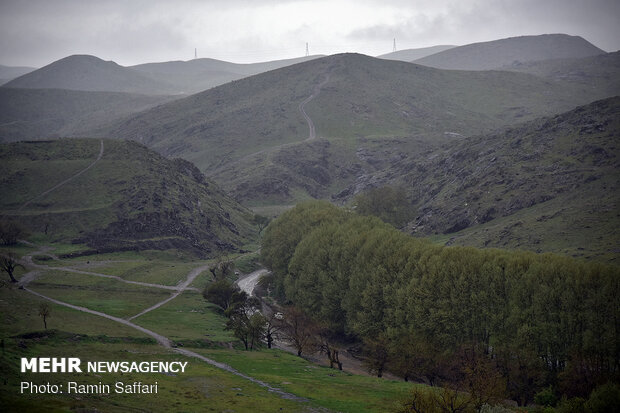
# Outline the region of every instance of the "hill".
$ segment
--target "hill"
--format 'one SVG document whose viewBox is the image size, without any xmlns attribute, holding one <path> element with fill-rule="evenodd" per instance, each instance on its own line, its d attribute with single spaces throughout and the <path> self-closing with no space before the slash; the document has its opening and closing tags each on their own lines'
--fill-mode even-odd
<svg viewBox="0 0 620 413">
<path fill-rule="evenodd" d="M 95 250 L 112 251 L 127 249 L 178 249 L 194 252 L 199 255 L 213 255 L 221 251 L 236 251 L 255 234 L 249 221 L 252 217 L 250 212 L 225 195 L 216 185 L 209 181 L 190 163 L 181 159 L 168 160 L 136 143 L 116 140 L 62 139 L 48 142 L 25 142 L 0 145 L 0 187 L 5 195 L 0 202 L 0 216 L 17 221 L 33 233 L 44 233 L 54 242 L 74 242 L 85 243 Z M 62 182 L 67 182 L 47 194 L 46 191 Z"/>
<path fill-rule="evenodd" d="M 52 63 L 44 67 L 19 77 L 7 83 L 3 87 L 18 88 L 47 89 L 63 89 L 89 91 L 100 91 L 148 94 L 170 94 L 175 93 L 175 88 L 171 85 L 160 81 L 156 81 L 135 70 L 121 66 L 111 61 L 104 61 L 94 56 L 86 55 L 72 55 Z"/>
<path fill-rule="evenodd" d="M 0 85 L 4 84 L 13 79 L 36 70 L 36 68 L 28 67 L 20 67 L 8 66 L 0 65 Z"/>
<path fill-rule="evenodd" d="M 596 99 L 620 93 L 618 89 L 583 91 L 573 85 L 549 81 L 532 75 L 507 72 L 468 72 L 439 70 L 409 63 L 379 59 L 353 54 L 342 54 L 314 60 L 246 78 L 142 112 L 114 125 L 90 132 L 99 136 L 112 136 L 139 141 L 163 154 L 183 157 L 194 163 L 239 200 L 252 205 L 262 203 L 287 203 L 310 197 L 323 197 L 338 193 L 362 175 L 382 169 L 403 156 L 415 154 L 445 142 L 456 140 L 521 121 L 565 111 Z M 308 124 L 301 110 L 302 106 L 316 131 L 316 139 L 310 139 Z"/>
<path fill-rule="evenodd" d="M 528 62 L 552 59 L 579 58 L 604 54 L 605 52 L 578 36 L 571 36 L 563 34 L 548 34 L 533 36 L 524 36 L 471 44 L 457 47 L 419 59 L 415 60 L 414 63 L 437 68 L 456 70 L 488 70 L 497 69 L 520 62 Z"/>
<path fill-rule="evenodd" d="M 239 64 L 213 59 L 204 58 L 187 61 L 177 61 L 143 64 L 129 67 L 157 81 L 173 85 L 178 92 L 189 94 L 195 93 L 235 80 L 248 76 L 306 61 L 315 59 L 321 56 L 309 56 L 298 58 L 249 64 Z"/>
<path fill-rule="evenodd" d="M 377 56 L 376 57 L 383 59 L 404 61 L 409 62 L 431 55 L 453 48 L 458 46 L 450 45 L 438 45 L 434 46 L 422 48 L 410 49 L 401 50 Z"/>
<path fill-rule="evenodd" d="M 420 235 L 445 234 L 440 238 L 450 243 L 486 247 L 517 248 L 557 252 L 582 257 L 607 259 L 617 262 L 620 239 L 616 230 L 620 224 L 617 212 L 620 205 L 620 149 L 617 144 L 620 137 L 620 96 L 583 106 L 559 115 L 539 119 L 490 134 L 469 138 L 426 153 L 422 156 L 404 158 L 380 173 L 359 180 L 356 188 L 342 194 L 350 196 L 356 189 L 389 185 L 404 188 L 412 203 L 416 218 L 406 226 L 409 232 Z"/>
<path fill-rule="evenodd" d="M 555 82 L 570 83 L 581 86 L 584 90 L 607 88 L 610 86 L 614 89 L 620 88 L 620 52 L 614 52 L 605 54 L 582 58 L 560 59 L 554 59 L 524 63 L 515 63 L 508 66 L 504 66 L 501 70 L 506 70 L 531 74 L 548 79 Z"/>
<path fill-rule="evenodd" d="M 82 131 L 106 124 L 112 121 L 168 101 L 173 98 L 165 96 L 152 96 L 112 92 L 91 92 L 54 89 L 16 89 L 4 87 L 0 89 L 0 142 L 40 139 L 55 137 L 80 135 Z"/>
</svg>

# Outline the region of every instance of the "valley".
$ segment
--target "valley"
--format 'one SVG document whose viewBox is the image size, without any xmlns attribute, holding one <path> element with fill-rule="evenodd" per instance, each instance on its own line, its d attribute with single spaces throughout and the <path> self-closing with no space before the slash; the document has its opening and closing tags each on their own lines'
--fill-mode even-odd
<svg viewBox="0 0 620 413">
<path fill-rule="evenodd" d="M 596 412 L 597 397 L 618 397 L 618 333 L 620 178 L 620 52 L 607 53 L 580 37 L 556 34 L 518 37 L 464 45 L 413 49 L 372 57 L 352 52 L 245 64 L 205 58 L 124 66 L 89 55 L 72 55 L 40 68 L 0 68 L 14 78 L 0 88 L 0 260 L 1 367 L 0 408 L 10 411 L 132 411 L 457 412 Z M 20 372 L 20 359 L 51 355 L 93 361 L 187 361 L 187 373 L 38 374 Z M 159 386 L 150 397 L 108 392 L 77 395 L 42 393 L 24 396 L 15 390 L 22 380 L 42 384 L 74 381 L 93 386 L 120 381 Z"/>
</svg>

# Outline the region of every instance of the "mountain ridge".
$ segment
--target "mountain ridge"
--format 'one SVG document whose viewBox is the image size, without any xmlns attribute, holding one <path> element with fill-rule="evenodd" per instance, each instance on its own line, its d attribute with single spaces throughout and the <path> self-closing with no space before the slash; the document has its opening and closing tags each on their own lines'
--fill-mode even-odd
<svg viewBox="0 0 620 413">
<path fill-rule="evenodd" d="M 470 44 L 453 48 L 413 61 L 415 63 L 442 69 L 455 70 L 489 70 L 498 69 L 516 62 L 526 62 L 564 58 L 577 58 L 607 53 L 579 36 L 571 36 L 564 34 L 546 34 L 544 35 L 522 36 Z"/>
</svg>

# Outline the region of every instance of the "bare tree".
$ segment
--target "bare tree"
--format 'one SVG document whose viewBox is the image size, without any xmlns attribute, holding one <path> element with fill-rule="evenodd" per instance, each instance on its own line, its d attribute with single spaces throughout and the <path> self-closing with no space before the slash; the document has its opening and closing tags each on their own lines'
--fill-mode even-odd
<svg viewBox="0 0 620 413">
<path fill-rule="evenodd" d="M 265 317 L 265 329 L 264 336 L 267 343 L 268 348 L 271 349 L 275 340 L 278 339 L 284 326 L 284 324 L 281 318 L 281 313 L 273 313 Z"/>
<path fill-rule="evenodd" d="M 337 366 L 339 370 L 342 370 L 342 363 L 339 359 L 339 349 L 334 345 L 328 328 L 322 325 L 318 330 L 317 335 L 317 343 L 319 351 L 327 356 L 328 360 L 330 364 L 330 368 L 334 368 L 334 366 Z"/>
<path fill-rule="evenodd" d="M 24 235 L 24 231 L 22 227 L 14 222 L 10 221 L 0 221 L 0 244 L 5 245 L 13 245 L 17 244 L 19 238 Z"/>
<path fill-rule="evenodd" d="M 45 302 L 44 302 L 39 305 L 39 316 L 41 316 L 43 320 L 45 329 L 47 329 L 47 325 L 46 320 L 50 315 L 51 311 L 49 304 Z"/>
<path fill-rule="evenodd" d="M 288 307 L 284 313 L 282 333 L 284 339 L 290 343 L 297 351 L 297 355 L 301 356 L 304 351 L 308 351 L 313 345 L 316 332 L 315 324 L 310 317 L 306 315 L 303 311 L 295 307 Z"/>
<path fill-rule="evenodd" d="M 15 283 L 18 281 L 14 277 L 14 272 L 17 267 L 25 268 L 17 262 L 17 258 L 15 257 L 14 253 L 10 252 L 5 256 L 0 256 L 0 269 L 8 274 L 10 278 L 11 282 Z"/>
</svg>

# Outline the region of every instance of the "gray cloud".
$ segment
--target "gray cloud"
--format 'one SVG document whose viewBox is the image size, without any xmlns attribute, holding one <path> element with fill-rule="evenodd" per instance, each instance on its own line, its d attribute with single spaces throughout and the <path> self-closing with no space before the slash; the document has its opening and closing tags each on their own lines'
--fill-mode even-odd
<svg viewBox="0 0 620 413">
<path fill-rule="evenodd" d="M 620 2 L 616 0 L 434 0 L 209 0 L 140 0 L 136 1 L 114 0 L 1 0 L 0 5 L 0 64 L 41 66 L 68 55 L 78 53 L 88 53 L 126 65 L 149 61 L 190 59 L 196 46 L 201 57 L 213 57 L 239 61 L 254 61 L 303 55 L 305 42 L 309 41 L 312 53 L 332 53 L 340 51 L 357 51 L 368 54 L 378 54 L 390 51 L 392 38 L 396 36 L 398 48 L 420 47 L 442 44 L 463 44 L 526 34 L 563 33 L 581 36 L 608 51 L 620 49 Z"/>
</svg>

